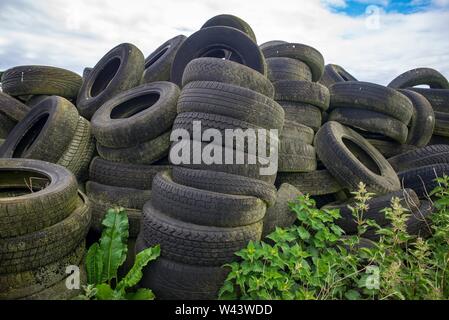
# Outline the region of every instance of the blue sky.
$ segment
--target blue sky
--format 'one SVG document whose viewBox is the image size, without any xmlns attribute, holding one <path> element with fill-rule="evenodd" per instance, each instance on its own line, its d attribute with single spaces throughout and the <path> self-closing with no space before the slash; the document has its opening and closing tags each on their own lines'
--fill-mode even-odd
<svg viewBox="0 0 449 320">
<path fill-rule="evenodd" d="M 135 44 L 146 56 L 168 39 L 180 34 L 188 36 L 200 28 L 202 24 L 216 14 L 229 13 L 239 16 L 251 25 L 260 43 L 276 39 L 307 44 L 319 50 L 325 58 L 326 63 L 340 64 L 360 80 L 386 84 L 397 75 L 407 70 L 418 67 L 433 67 L 449 77 L 449 43 L 448 38 L 449 0 L 277 0 L 229 0 L 225 1 L 205 0 L 188 1 L 182 0 L 153 1 L 149 0 L 48 0 L 44 1 L 26 0 L 0 0 L 0 71 L 18 65 L 37 64 L 58 66 L 82 73 L 83 67 L 92 67 L 105 53 L 118 44 L 128 42 Z M 366 14 L 366 7 L 377 9 Z"/>
</svg>

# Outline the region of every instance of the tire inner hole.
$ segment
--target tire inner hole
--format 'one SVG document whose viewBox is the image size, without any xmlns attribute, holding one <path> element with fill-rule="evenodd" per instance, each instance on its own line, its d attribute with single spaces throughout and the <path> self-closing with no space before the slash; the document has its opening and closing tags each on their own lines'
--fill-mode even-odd
<svg viewBox="0 0 449 320">
<path fill-rule="evenodd" d="M 241 64 L 245 64 L 241 56 L 236 52 L 232 50 L 224 48 L 210 48 L 206 50 L 199 56 L 202 57 L 209 57 L 216 58 L 233 61 Z"/>
<path fill-rule="evenodd" d="M 377 175 L 381 175 L 381 171 L 378 165 L 377 164 L 367 152 L 361 147 L 357 144 L 350 140 L 345 138 L 342 138 L 343 142 L 345 145 L 357 159 L 371 171 Z"/>
<path fill-rule="evenodd" d="M 51 180 L 46 176 L 42 174 L 35 172 L 16 170 L 0 170 L 0 198 L 17 197 L 40 191 L 46 188 L 50 184 Z"/>
<path fill-rule="evenodd" d="M 15 158 L 22 158 L 24 154 L 28 151 L 38 137 L 41 132 L 45 126 L 49 117 L 49 113 L 47 113 L 40 116 L 35 122 L 26 132 L 15 147 L 12 157 Z"/>
<path fill-rule="evenodd" d="M 143 95 L 139 96 L 126 101 L 113 108 L 111 112 L 111 119 L 124 119 L 129 118 L 151 107 L 159 100 L 160 96 L 158 93 L 150 93 Z"/>
<path fill-rule="evenodd" d="M 147 61 L 145 65 L 145 69 L 149 68 L 152 65 L 157 61 L 168 51 L 169 47 L 166 47 L 160 51 L 153 57 Z"/>
<path fill-rule="evenodd" d="M 90 96 L 95 97 L 105 90 L 115 76 L 121 64 L 121 60 L 118 58 L 114 58 L 107 63 L 99 73 L 95 79 L 90 91 Z"/>
</svg>

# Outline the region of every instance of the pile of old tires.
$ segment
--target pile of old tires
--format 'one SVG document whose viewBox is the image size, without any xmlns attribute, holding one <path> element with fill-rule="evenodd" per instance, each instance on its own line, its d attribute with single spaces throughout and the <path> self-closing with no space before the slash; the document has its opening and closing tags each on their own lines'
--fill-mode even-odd
<svg viewBox="0 0 449 320">
<path fill-rule="evenodd" d="M 235 253 L 251 240 L 260 240 L 279 227 L 289 227 L 297 220 L 287 204 L 302 193 L 310 194 L 319 207 L 340 209 L 342 217 L 337 222 L 348 235 L 357 233 L 357 226 L 347 206 L 354 203 L 353 193 L 363 181 L 368 191 L 375 193 L 365 217 L 373 219 L 383 226 L 390 223 L 379 210 L 389 206 L 392 197 L 398 197 L 411 214 L 407 222 L 409 233 L 425 236 L 431 231 L 428 217 L 433 211 L 430 192 L 436 185 L 434 177 L 449 173 L 449 83 L 443 75 L 429 67 L 406 71 L 387 86 L 359 81 L 341 66 L 325 63 L 321 53 L 307 45 L 276 40 L 258 46 L 253 30 L 244 20 L 230 15 L 220 15 L 211 19 L 188 38 L 181 34 L 165 42 L 145 59 L 141 51 L 131 43 L 120 44 L 107 53 L 93 68 L 86 68 L 82 77 L 63 69 L 38 66 L 15 67 L 2 73 L 0 100 L 0 158 L 0 167 L 0 298 L 49 298 L 68 293 L 62 286 L 66 265 L 80 265 L 84 250 L 83 242 L 89 225 L 95 241 L 102 229 L 101 222 L 108 208 L 119 206 L 126 209 L 130 222 L 129 268 L 136 251 L 158 244 L 162 245 L 161 257 L 146 267 L 140 285 L 152 289 L 160 299 L 214 299 L 229 270 L 220 266 L 238 259 Z M 215 135 L 225 136 L 228 129 L 254 132 L 229 147 L 226 139 L 216 140 Z M 364 241 L 377 241 L 380 237 L 370 228 Z M 264 130 L 277 130 L 278 136 L 263 134 Z M 77 191 L 86 189 L 87 197 Z"/>
<path fill-rule="evenodd" d="M 23 159 L 0 159 L 0 299 L 66 299 L 76 296 L 81 291 L 73 290 L 66 290 L 65 278 L 69 275 L 65 272 L 67 266 L 81 266 L 85 251 L 85 238 L 89 228 L 91 219 L 90 202 L 86 196 L 79 192 L 75 176 L 63 167 L 42 161 Z"/>
</svg>

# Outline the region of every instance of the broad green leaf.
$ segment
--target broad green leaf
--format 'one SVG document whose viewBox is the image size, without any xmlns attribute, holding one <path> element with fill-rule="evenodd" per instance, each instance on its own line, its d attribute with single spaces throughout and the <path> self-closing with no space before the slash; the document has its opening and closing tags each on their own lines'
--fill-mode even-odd
<svg viewBox="0 0 449 320">
<path fill-rule="evenodd" d="M 116 290 L 123 291 L 138 284 L 138 283 L 142 277 L 142 269 L 151 261 L 156 259 L 160 254 L 160 245 L 154 247 L 145 249 L 138 254 L 137 255 L 133 266 L 126 276 L 117 284 Z"/>
<path fill-rule="evenodd" d="M 103 253 L 98 243 L 94 243 L 89 249 L 86 255 L 87 284 L 95 285 L 100 283 L 102 279 L 103 263 Z"/>
<path fill-rule="evenodd" d="M 126 299 L 129 300 L 154 300 L 155 296 L 153 292 L 149 289 L 144 288 L 140 288 L 135 292 L 126 294 Z"/>
<path fill-rule="evenodd" d="M 103 266 L 102 281 L 107 282 L 117 277 L 117 269 L 123 264 L 126 259 L 127 251 L 128 231 L 129 227 L 128 222 L 128 218 L 124 209 L 109 209 L 103 221 L 104 228 L 100 241 L 100 248 L 103 253 Z"/>
<path fill-rule="evenodd" d="M 116 300 L 119 298 L 112 288 L 108 284 L 104 283 L 102 284 L 98 284 L 96 287 L 97 291 L 96 294 L 96 298 L 99 300 Z"/>
<path fill-rule="evenodd" d="M 361 298 L 361 296 L 359 292 L 355 290 L 350 290 L 345 293 L 345 297 L 349 300 L 360 300 Z"/>
</svg>

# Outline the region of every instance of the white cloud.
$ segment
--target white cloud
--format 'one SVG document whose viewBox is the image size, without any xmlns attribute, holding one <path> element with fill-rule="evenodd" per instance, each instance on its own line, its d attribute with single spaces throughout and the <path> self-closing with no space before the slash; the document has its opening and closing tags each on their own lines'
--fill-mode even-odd
<svg viewBox="0 0 449 320">
<path fill-rule="evenodd" d="M 412 68 L 426 66 L 436 68 L 449 77 L 449 43 L 447 39 L 447 25 L 449 14 L 448 10 L 436 10 L 406 15 L 395 13 L 381 14 L 379 30 L 368 30 L 365 26 L 365 18 L 348 16 L 331 12 L 322 0 L 299 1 L 295 0 L 274 1 L 270 0 L 251 1 L 229 0 L 225 2 L 169 0 L 163 1 L 131 0 L 126 2 L 119 0 L 80 0 L 76 1 L 48 0 L 44 3 L 27 0 L 1 0 L 0 5 L 0 28 L 3 32 L 0 38 L 0 70 L 19 64 L 50 64 L 82 72 L 83 67 L 92 66 L 111 48 L 122 42 L 132 42 L 147 55 L 164 41 L 178 34 L 190 35 L 212 16 L 223 13 L 235 14 L 248 22 L 253 28 L 260 43 L 270 40 L 277 39 L 308 44 L 321 51 L 327 63 L 339 63 L 361 80 L 371 81 L 386 84 L 398 74 Z M 336 3 L 340 0 L 329 0 Z"/>
</svg>

